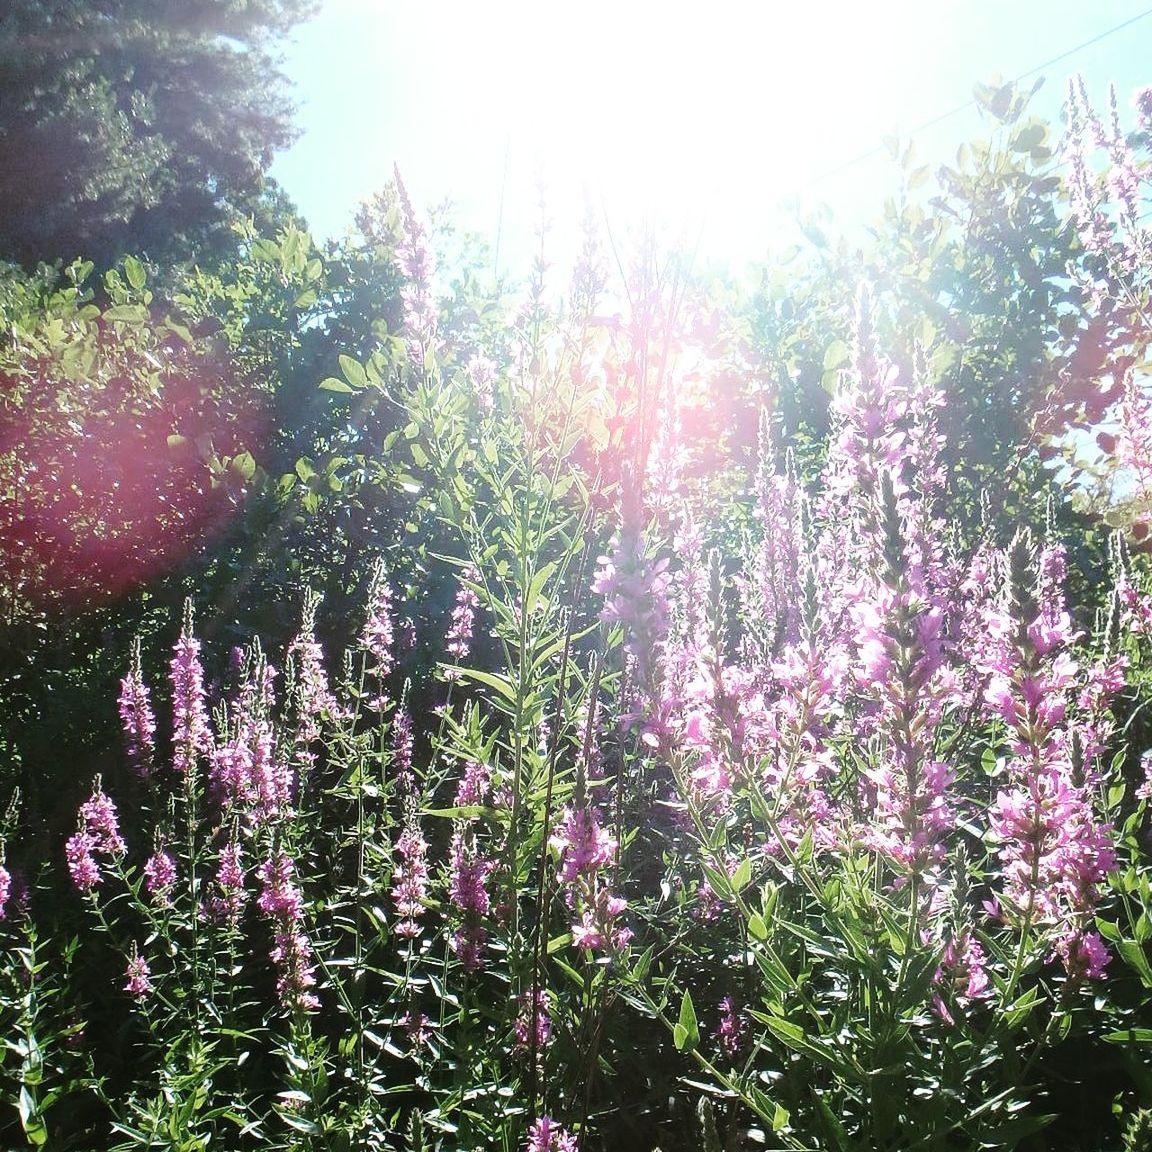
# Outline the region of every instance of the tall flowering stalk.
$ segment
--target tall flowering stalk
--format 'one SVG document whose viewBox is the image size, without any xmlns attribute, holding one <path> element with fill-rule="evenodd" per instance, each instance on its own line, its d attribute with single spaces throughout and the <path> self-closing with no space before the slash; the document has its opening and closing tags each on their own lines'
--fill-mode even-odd
<svg viewBox="0 0 1152 1152">
<path fill-rule="evenodd" d="M 130 670 L 122 680 L 119 701 L 119 710 L 124 736 L 127 756 L 140 775 L 146 777 L 150 775 L 154 763 L 156 725 L 149 690 L 143 678 L 140 639 L 133 640 Z"/>
<path fill-rule="evenodd" d="M 448 893 L 453 916 L 456 923 L 451 942 L 452 948 L 465 970 L 473 971 L 483 967 L 484 949 L 488 935 L 486 921 L 492 907 L 487 885 L 488 878 L 496 865 L 484 855 L 474 820 L 456 820 L 450 850 Z M 454 803 L 458 809 L 479 806 L 486 801 L 490 787 L 490 769 L 478 760 L 465 763 L 459 780 Z"/>
<path fill-rule="evenodd" d="M 381 559 L 375 565 L 369 589 L 365 622 L 359 635 L 359 646 L 366 656 L 365 675 L 372 677 L 379 693 L 370 701 L 370 706 L 379 711 L 387 707 L 390 702 L 384 683 L 395 666 L 396 637 L 392 611 L 392 592 L 389 584 L 387 568 Z"/>
<path fill-rule="evenodd" d="M 405 279 L 401 292 L 409 357 L 414 364 L 422 369 L 428 356 L 438 348 L 437 332 L 438 312 L 432 287 L 434 261 L 424 228 L 417 216 L 397 167 L 394 177 L 401 210 L 402 232 L 396 255 L 397 264 Z"/>
<path fill-rule="evenodd" d="M 74 884 L 81 893 L 89 893 L 101 882 L 99 862 L 100 857 L 121 858 L 128 849 L 120 833 L 117 809 L 112 799 L 103 792 L 101 782 L 97 779 L 91 797 L 81 805 L 78 815 L 78 830 L 67 840 L 66 853 L 69 870 Z"/>
<path fill-rule="evenodd" d="M 1096 770 L 1091 759 L 1085 760 L 1085 732 L 1072 715 L 1080 689 L 1080 669 L 1070 647 L 1077 637 L 1058 592 L 1064 568 L 1062 552 L 1049 545 L 1037 565 L 1029 541 L 1021 535 L 1008 552 L 1005 595 L 988 613 L 988 647 L 981 657 L 989 677 L 984 704 L 1007 725 L 1012 755 L 1007 766 L 1008 786 L 997 793 L 990 819 L 1002 867 L 1000 914 L 1020 928 L 1022 949 L 1030 934 L 1041 931 L 1072 976 L 1098 978 L 1103 974 L 1108 952 L 1092 926 L 1101 885 L 1116 865 L 1110 824 L 1096 817 L 1091 792 Z M 1097 709 L 1106 705 L 1107 694 L 1099 689 L 1083 698 Z M 1099 751 L 1090 715 L 1087 746 Z"/>
<path fill-rule="evenodd" d="M 282 1006 L 288 1009 L 313 1010 L 319 1007 L 319 999 L 311 990 L 315 983 L 311 947 L 304 932 L 303 897 L 294 881 L 294 865 L 290 856 L 281 849 L 267 859 L 256 872 L 262 887 L 257 903 L 261 911 L 273 922 L 274 944 L 270 957 L 277 971 L 277 992 Z"/>
<path fill-rule="evenodd" d="M 627 906 L 627 901 L 613 894 L 602 873 L 616 862 L 617 841 L 601 824 L 595 808 L 586 798 L 579 798 L 564 810 L 558 827 L 550 839 L 550 845 L 560 856 L 561 867 L 557 877 L 567 904 L 578 916 L 572 927 L 572 944 L 579 949 L 609 952 L 620 951 L 632 936 L 632 931 L 619 922 Z"/>
<path fill-rule="evenodd" d="M 578 1144 L 574 1136 L 548 1116 L 542 1116 L 534 1122 L 530 1129 L 524 1152 L 578 1152 Z"/>
<path fill-rule="evenodd" d="M 446 652 L 458 664 L 469 655 L 475 623 L 475 613 L 479 606 L 479 598 L 471 585 L 476 584 L 481 580 L 480 573 L 473 564 L 464 569 L 456 595 L 449 627 L 445 640 Z M 445 677 L 450 680 L 456 679 L 460 673 L 454 668 L 450 667 L 445 670 Z"/>
<path fill-rule="evenodd" d="M 178 773 L 186 775 L 194 769 L 198 757 L 209 754 L 212 746 L 210 725 L 206 705 L 203 668 L 200 659 L 200 644 L 193 634 L 193 612 L 191 600 L 185 606 L 183 625 L 171 663 L 171 675 L 173 718 L 173 765 Z"/>
<path fill-rule="evenodd" d="M 250 658 L 247 674 L 232 708 L 228 726 L 211 755 L 210 780 L 212 794 L 227 814 L 241 816 L 254 825 L 262 825 L 288 817 L 294 810 L 295 774 L 288 756 L 277 739 L 274 721 L 276 672 L 255 648 Z"/>
<path fill-rule="evenodd" d="M 404 821 L 394 849 L 396 861 L 393 873 L 392 896 L 398 920 L 394 927 L 395 935 L 413 940 L 422 931 L 420 921 L 424 914 L 429 881 L 426 859 L 427 844 L 420 827 L 416 806 L 413 799 L 409 798 L 405 805 Z"/>
<path fill-rule="evenodd" d="M 315 758 L 308 748 L 319 739 L 321 732 L 321 720 L 325 717 L 335 717 L 340 713 L 339 705 L 329 687 L 322 648 L 315 636 L 315 623 L 319 597 L 310 591 L 305 596 L 300 630 L 290 645 L 287 654 L 294 667 L 294 689 L 297 718 L 297 758 L 303 764 L 310 765 Z"/>
</svg>

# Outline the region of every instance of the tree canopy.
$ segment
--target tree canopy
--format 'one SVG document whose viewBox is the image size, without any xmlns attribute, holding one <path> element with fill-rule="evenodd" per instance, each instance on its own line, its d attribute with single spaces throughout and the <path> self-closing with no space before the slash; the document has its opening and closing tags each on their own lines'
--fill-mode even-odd
<svg viewBox="0 0 1152 1152">
<path fill-rule="evenodd" d="M 282 36 L 314 11 L 314 0 L 98 0 L 10 0 L 0 16 L 0 201 L 6 206 L 0 222 L 0 257 L 25 264 L 84 256 L 106 263 L 131 250 L 170 260 L 203 252 L 237 215 L 263 215 L 260 201 L 276 194 L 264 175 L 275 151 L 292 141 L 291 106 L 276 52 Z"/>
</svg>

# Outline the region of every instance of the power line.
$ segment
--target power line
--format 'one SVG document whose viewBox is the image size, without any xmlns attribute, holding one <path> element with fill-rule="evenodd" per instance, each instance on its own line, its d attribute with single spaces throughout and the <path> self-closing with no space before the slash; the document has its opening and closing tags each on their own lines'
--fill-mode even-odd
<svg viewBox="0 0 1152 1152">
<path fill-rule="evenodd" d="M 1045 61 L 1036 65 L 1015 77 L 1010 83 L 1018 83 L 1096 44 L 1152 15 L 1152 6 L 1136 15 Z M 812 178 L 807 185 L 809 189 L 861 163 L 885 152 L 885 144 L 879 144 Z M 911 137 L 977 105 L 977 101 L 973 98 L 914 126 L 906 135 Z"/>
</svg>

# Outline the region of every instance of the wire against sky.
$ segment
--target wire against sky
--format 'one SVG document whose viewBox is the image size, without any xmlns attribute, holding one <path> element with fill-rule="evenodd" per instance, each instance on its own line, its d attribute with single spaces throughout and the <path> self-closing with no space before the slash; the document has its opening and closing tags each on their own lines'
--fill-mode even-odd
<svg viewBox="0 0 1152 1152">
<path fill-rule="evenodd" d="M 1010 83 L 1016 83 L 1038 74 L 1044 70 L 1071 57 L 1152 15 L 1152 6 L 1122 22 L 1032 67 L 1016 76 Z M 805 187 L 810 188 L 822 183 L 884 152 L 885 145 L 879 144 L 813 177 Z M 973 98 L 946 111 L 936 115 L 914 126 L 907 134 L 910 138 L 976 106 L 977 101 Z"/>
</svg>

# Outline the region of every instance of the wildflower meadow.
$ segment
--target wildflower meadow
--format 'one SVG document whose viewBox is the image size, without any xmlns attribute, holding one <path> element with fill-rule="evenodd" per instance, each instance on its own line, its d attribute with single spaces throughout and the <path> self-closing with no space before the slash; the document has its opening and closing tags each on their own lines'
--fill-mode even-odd
<svg viewBox="0 0 1152 1152">
<path fill-rule="evenodd" d="M 1152 1149 L 1152 578 L 1148 561 L 1152 251 L 1145 213 L 1152 89 L 1100 116 L 1074 82 L 1064 134 L 1028 118 L 1026 93 L 1006 84 L 982 95 L 995 137 L 942 179 L 937 198 L 894 203 L 865 262 L 821 236 L 743 290 L 648 235 L 608 236 L 590 224 L 573 269 L 549 267 L 547 230 L 527 284 L 490 286 L 467 244 L 414 206 L 400 176 L 360 213 L 358 239 L 319 250 L 299 227 L 242 234 L 239 254 L 214 270 L 161 268 L 141 258 L 3 273 L 0 489 L 5 495 L 3 864 L 0 868 L 0 1130 L 7 1148 L 585 1152 L 624 1149 L 952 1150 Z"/>
</svg>

